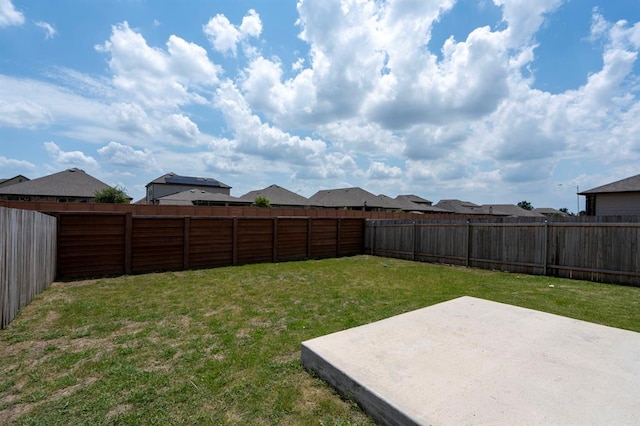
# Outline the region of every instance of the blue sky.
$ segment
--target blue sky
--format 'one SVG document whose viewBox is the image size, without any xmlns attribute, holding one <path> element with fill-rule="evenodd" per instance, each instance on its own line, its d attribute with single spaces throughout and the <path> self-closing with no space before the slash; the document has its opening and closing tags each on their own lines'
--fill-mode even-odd
<svg viewBox="0 0 640 426">
<path fill-rule="evenodd" d="M 455 198 L 482 204 L 530 201 L 534 206 L 576 209 L 576 187 L 584 190 L 640 173 L 640 63 L 640 0 L 428 0 L 269 0 L 203 1 L 99 0 L 0 0 L 0 179 L 20 174 L 34 178 L 76 166 L 109 184 L 122 186 L 135 199 L 143 197 L 146 183 L 170 171 L 183 175 L 212 177 L 230 185 L 235 196 L 276 183 L 308 197 L 322 189 L 359 186 L 371 192 L 391 196 L 413 193 L 434 201 Z"/>
</svg>

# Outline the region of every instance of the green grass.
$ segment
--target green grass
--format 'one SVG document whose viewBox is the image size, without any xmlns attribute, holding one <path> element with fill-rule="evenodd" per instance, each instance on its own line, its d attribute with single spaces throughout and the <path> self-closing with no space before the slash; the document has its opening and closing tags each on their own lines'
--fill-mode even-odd
<svg viewBox="0 0 640 426">
<path fill-rule="evenodd" d="M 355 404 L 343 400 L 328 386 L 302 369 L 299 359 L 301 341 L 466 295 L 489 299 L 640 332 L 640 288 L 618 286 L 426 264 L 364 256 L 359 257 L 132 276 L 68 283 L 57 283 L 36 298 L 0 336 L 0 424 L 58 425 L 79 424 L 272 424 L 360 425 L 372 423 Z"/>
</svg>

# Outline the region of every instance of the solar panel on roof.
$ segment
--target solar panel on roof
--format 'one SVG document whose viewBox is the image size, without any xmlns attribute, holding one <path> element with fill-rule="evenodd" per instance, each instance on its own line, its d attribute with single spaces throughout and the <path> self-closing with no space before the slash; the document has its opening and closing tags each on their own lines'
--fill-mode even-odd
<svg viewBox="0 0 640 426">
<path fill-rule="evenodd" d="M 170 176 L 165 179 L 165 182 L 169 184 L 177 184 L 182 185 L 201 186 L 222 187 L 226 185 L 214 179 L 208 178 L 204 178 L 181 176 Z"/>
</svg>

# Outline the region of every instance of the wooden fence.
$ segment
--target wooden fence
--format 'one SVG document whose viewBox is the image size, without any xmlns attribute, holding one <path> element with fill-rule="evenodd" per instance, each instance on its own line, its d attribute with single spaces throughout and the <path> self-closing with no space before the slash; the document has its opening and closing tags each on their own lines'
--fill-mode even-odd
<svg viewBox="0 0 640 426">
<path fill-rule="evenodd" d="M 38 294 L 48 288 L 55 278 L 56 252 L 56 218 L 38 212 L 10 209 L 0 207 L 0 329 L 4 329 L 15 317 L 19 311 L 25 306 Z"/>
<path fill-rule="evenodd" d="M 396 221 L 367 221 L 365 236 L 365 252 L 381 256 L 394 257 L 436 263 L 442 263 L 513 272 L 536 274 L 640 286 L 640 222 L 534 221 L 513 221 L 489 222 L 453 221 L 400 222 Z"/>
<path fill-rule="evenodd" d="M 135 274 L 158 271 L 205 268 L 263 262 L 274 262 L 355 255 L 363 253 L 364 229 L 364 220 L 356 218 L 260 217 L 135 216 L 130 213 L 85 213 L 57 212 L 58 224 L 58 279 L 69 279 L 97 276 Z"/>
</svg>

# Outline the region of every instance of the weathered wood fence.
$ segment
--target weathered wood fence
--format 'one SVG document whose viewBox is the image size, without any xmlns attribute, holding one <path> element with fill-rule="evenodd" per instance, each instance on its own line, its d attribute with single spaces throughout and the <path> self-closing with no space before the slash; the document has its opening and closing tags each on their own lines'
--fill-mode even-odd
<svg viewBox="0 0 640 426">
<path fill-rule="evenodd" d="M 367 221 L 365 236 L 365 252 L 376 255 L 437 263 L 443 263 L 488 269 L 580 279 L 640 286 L 640 222 L 569 222 L 539 221 L 535 222 L 507 221 L 500 222 L 446 221 L 405 222 L 395 221 Z"/>
<path fill-rule="evenodd" d="M 0 329 L 4 329 L 15 317 L 20 309 L 27 305 L 36 295 L 48 288 L 55 278 L 56 252 L 56 218 L 37 212 L 12 209 L 0 207 Z"/>
<path fill-rule="evenodd" d="M 58 224 L 58 279 L 67 279 L 97 276 L 132 274 L 160 271 L 206 268 L 264 262 L 275 262 L 354 255 L 363 253 L 364 229 L 364 219 L 354 218 L 263 217 L 136 216 L 129 213 L 105 213 L 57 212 Z"/>
</svg>

